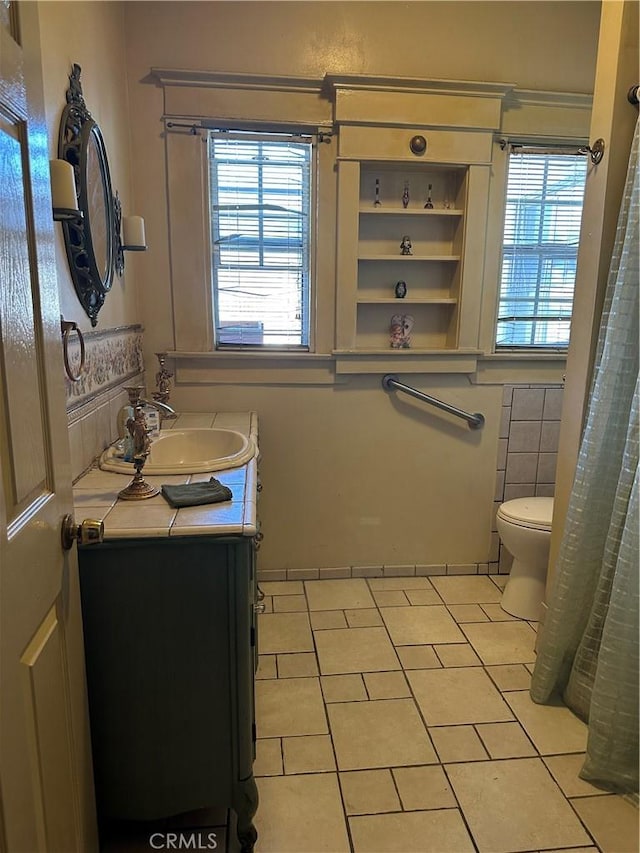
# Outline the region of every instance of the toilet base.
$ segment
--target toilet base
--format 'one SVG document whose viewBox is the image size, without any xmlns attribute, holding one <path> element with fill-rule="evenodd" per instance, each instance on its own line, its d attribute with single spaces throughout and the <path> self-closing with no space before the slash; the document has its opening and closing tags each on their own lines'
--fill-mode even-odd
<svg viewBox="0 0 640 853">
<path fill-rule="evenodd" d="M 538 572 L 514 558 L 510 574 L 501 599 L 500 605 L 503 610 L 513 616 L 530 621 L 538 621 L 539 619 L 545 595 L 546 565 Z"/>
</svg>

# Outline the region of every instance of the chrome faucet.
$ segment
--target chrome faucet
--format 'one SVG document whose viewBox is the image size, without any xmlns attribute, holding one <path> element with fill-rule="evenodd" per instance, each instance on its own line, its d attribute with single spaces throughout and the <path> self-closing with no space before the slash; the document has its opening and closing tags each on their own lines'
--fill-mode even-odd
<svg viewBox="0 0 640 853">
<path fill-rule="evenodd" d="M 165 403 L 155 400 L 150 401 L 145 399 L 140 398 L 139 404 L 143 406 L 149 406 L 156 409 L 160 414 L 161 421 L 165 419 L 174 419 L 178 417 L 178 415 L 172 407 Z"/>
</svg>

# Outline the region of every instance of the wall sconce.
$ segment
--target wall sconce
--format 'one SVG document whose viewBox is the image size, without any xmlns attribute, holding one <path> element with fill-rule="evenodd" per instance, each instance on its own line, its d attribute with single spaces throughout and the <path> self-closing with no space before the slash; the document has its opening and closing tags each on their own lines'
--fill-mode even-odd
<svg viewBox="0 0 640 853">
<path fill-rule="evenodd" d="M 83 214 L 78 207 L 74 168 L 71 163 L 61 159 L 50 160 L 50 176 L 53 216 L 54 221 L 61 221 L 78 220 L 83 218 Z"/>
<path fill-rule="evenodd" d="M 146 251 L 145 229 L 144 220 L 141 216 L 128 216 L 123 218 L 123 235 L 122 249 L 126 251 Z"/>
<path fill-rule="evenodd" d="M 122 206 L 117 190 L 113 199 L 115 227 L 115 255 L 114 262 L 116 274 L 121 277 L 124 273 L 125 264 L 124 257 L 124 251 L 146 251 L 146 245 L 144 219 L 139 216 L 122 217 Z"/>
</svg>

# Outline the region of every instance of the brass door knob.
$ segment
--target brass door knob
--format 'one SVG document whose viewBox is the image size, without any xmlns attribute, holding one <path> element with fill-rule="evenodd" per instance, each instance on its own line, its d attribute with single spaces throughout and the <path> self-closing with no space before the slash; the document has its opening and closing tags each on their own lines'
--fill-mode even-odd
<svg viewBox="0 0 640 853">
<path fill-rule="evenodd" d="M 63 550 L 70 550 L 75 540 L 80 545 L 85 545 L 98 544 L 102 542 L 104 537 L 104 523 L 102 520 L 90 519 L 83 520 L 80 524 L 76 524 L 72 514 L 68 514 L 63 517 L 61 533 L 62 543 Z"/>
</svg>

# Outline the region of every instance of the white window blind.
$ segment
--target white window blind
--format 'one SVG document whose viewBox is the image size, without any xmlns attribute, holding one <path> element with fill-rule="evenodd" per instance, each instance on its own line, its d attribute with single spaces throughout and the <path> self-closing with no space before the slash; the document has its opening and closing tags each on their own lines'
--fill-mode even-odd
<svg viewBox="0 0 640 853">
<path fill-rule="evenodd" d="M 308 349 L 309 343 L 312 142 L 312 138 L 270 133 L 252 133 L 210 132 L 209 148 L 215 338 L 217 348 L 263 347 Z"/>
<path fill-rule="evenodd" d="M 568 347 L 586 172 L 587 158 L 573 151 L 565 153 L 513 148 L 509 157 L 509 162 L 496 342 L 497 347 L 520 348 L 549 348 L 564 349 Z"/>
</svg>

